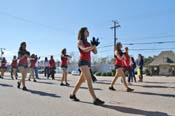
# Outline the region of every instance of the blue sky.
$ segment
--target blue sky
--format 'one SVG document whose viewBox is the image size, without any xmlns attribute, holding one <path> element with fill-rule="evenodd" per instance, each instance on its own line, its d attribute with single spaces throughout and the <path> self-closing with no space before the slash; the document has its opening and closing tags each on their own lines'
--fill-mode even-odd
<svg viewBox="0 0 175 116">
<path fill-rule="evenodd" d="M 18 0 L 0 0 L 0 47 L 6 48 L 5 55 L 9 60 L 13 55 L 17 54 L 20 42 L 25 41 L 27 42 L 27 48 L 31 53 L 35 53 L 42 57 L 51 55 L 53 54 L 59 60 L 59 55 L 62 48 L 67 48 L 68 52 L 73 52 L 78 55 L 77 53 L 78 51 L 76 45 L 78 32 L 81 27 L 86 26 L 89 28 L 90 34 L 89 40 L 93 36 L 100 37 L 101 44 L 100 45 L 101 47 L 113 44 L 113 32 L 110 28 L 112 25 L 112 20 L 118 20 L 122 28 L 117 29 L 117 33 L 118 41 L 125 43 L 135 43 L 165 41 L 175 41 L 175 1 L 173 0 L 85 0 Z M 156 55 L 162 50 L 174 50 L 175 43 L 169 43 L 167 44 L 159 44 L 141 45 L 137 45 L 127 46 L 131 49 L 151 49 L 166 48 L 159 50 L 131 50 L 130 54 L 136 57 L 138 53 L 142 53 L 145 56 L 149 56 Z M 99 52 L 98 57 L 113 56 L 113 47 L 108 47 L 104 48 L 99 48 Z"/>
</svg>

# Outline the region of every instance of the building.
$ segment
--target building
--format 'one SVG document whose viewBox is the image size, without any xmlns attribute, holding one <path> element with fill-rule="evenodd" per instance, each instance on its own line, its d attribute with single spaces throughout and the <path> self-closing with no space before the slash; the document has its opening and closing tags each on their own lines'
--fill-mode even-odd
<svg viewBox="0 0 175 116">
<path fill-rule="evenodd" d="M 152 62 L 148 65 L 148 69 L 151 74 L 151 75 L 155 75 L 168 76 L 175 76 L 175 53 L 172 51 L 162 51 L 159 55 L 154 58 Z"/>
</svg>

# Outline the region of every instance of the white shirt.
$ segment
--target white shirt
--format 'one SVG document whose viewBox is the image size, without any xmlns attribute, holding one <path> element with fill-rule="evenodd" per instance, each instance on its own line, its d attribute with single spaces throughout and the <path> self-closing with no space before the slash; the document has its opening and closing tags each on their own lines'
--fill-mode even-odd
<svg viewBox="0 0 175 116">
<path fill-rule="evenodd" d="M 44 63 L 44 67 L 49 67 L 49 61 L 45 61 Z"/>
</svg>

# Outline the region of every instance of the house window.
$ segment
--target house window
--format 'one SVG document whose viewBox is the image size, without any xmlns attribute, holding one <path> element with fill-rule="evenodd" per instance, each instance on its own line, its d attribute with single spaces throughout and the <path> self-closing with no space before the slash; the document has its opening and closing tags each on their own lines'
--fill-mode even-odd
<svg viewBox="0 0 175 116">
<path fill-rule="evenodd" d="M 166 63 L 167 63 L 167 59 L 169 59 L 167 57 L 163 57 L 163 62 Z"/>
<path fill-rule="evenodd" d="M 157 70 L 157 67 L 154 67 L 154 70 Z"/>
</svg>

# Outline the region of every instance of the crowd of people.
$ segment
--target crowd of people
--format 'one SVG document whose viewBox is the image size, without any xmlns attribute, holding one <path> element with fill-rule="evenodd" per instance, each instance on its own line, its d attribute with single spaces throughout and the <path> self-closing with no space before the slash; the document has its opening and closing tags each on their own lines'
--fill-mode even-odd
<svg viewBox="0 0 175 116">
<path fill-rule="evenodd" d="M 93 103 L 96 105 L 101 105 L 105 103 L 105 102 L 97 97 L 94 91 L 93 86 L 93 82 L 97 81 L 96 77 L 93 75 L 91 67 L 91 52 L 95 54 L 97 54 L 97 46 L 100 44 L 99 39 L 94 37 L 90 42 L 88 42 L 89 32 L 87 27 L 82 27 L 84 28 L 81 28 L 78 34 L 78 42 L 77 46 L 79 50 L 80 56 L 78 64 L 80 72 L 80 77 L 75 86 L 71 94 L 70 95 L 70 99 L 74 100 L 75 101 L 80 101 L 77 97 L 76 95 L 79 89 L 82 84 L 86 80 L 90 95 L 91 95 L 93 99 Z M 127 92 L 131 92 L 135 90 L 129 87 L 129 86 L 132 82 L 136 82 L 135 71 L 137 67 L 137 73 L 139 78 L 139 82 L 143 82 L 143 58 L 141 54 L 139 54 L 137 60 L 135 61 L 134 57 L 130 56 L 128 47 L 125 47 L 123 52 L 122 47 L 122 43 L 118 42 L 116 45 L 114 56 L 115 58 L 114 67 L 115 65 L 115 75 L 108 90 L 115 91 L 114 85 L 116 81 L 119 77 L 122 77 L 122 82 Z M 39 79 L 38 72 L 38 60 L 41 58 L 36 55 L 37 54 L 32 54 L 27 50 L 27 46 L 26 42 L 22 42 L 19 47 L 18 56 L 14 56 L 11 65 L 11 78 L 14 79 L 18 80 L 17 84 L 17 88 L 20 88 L 22 84 L 22 89 L 26 91 L 28 90 L 25 83 L 27 76 L 28 71 L 29 73 L 28 81 L 34 80 L 32 81 L 37 82 L 37 79 Z M 61 52 L 61 59 L 62 77 L 61 81 L 60 86 L 68 86 L 70 85 L 67 80 L 67 75 L 68 61 L 71 57 L 71 56 L 67 54 L 67 51 L 65 47 Z M 49 60 L 46 56 L 44 62 L 44 75 L 48 80 L 50 76 L 53 80 L 55 79 L 55 75 L 56 63 L 53 56 L 51 56 Z M 4 74 L 7 69 L 7 61 L 5 57 L 1 58 L 0 78 L 4 79 Z M 21 78 L 18 78 L 18 70 L 21 74 Z M 128 80 L 126 79 L 126 75 L 128 75 Z"/>
</svg>

